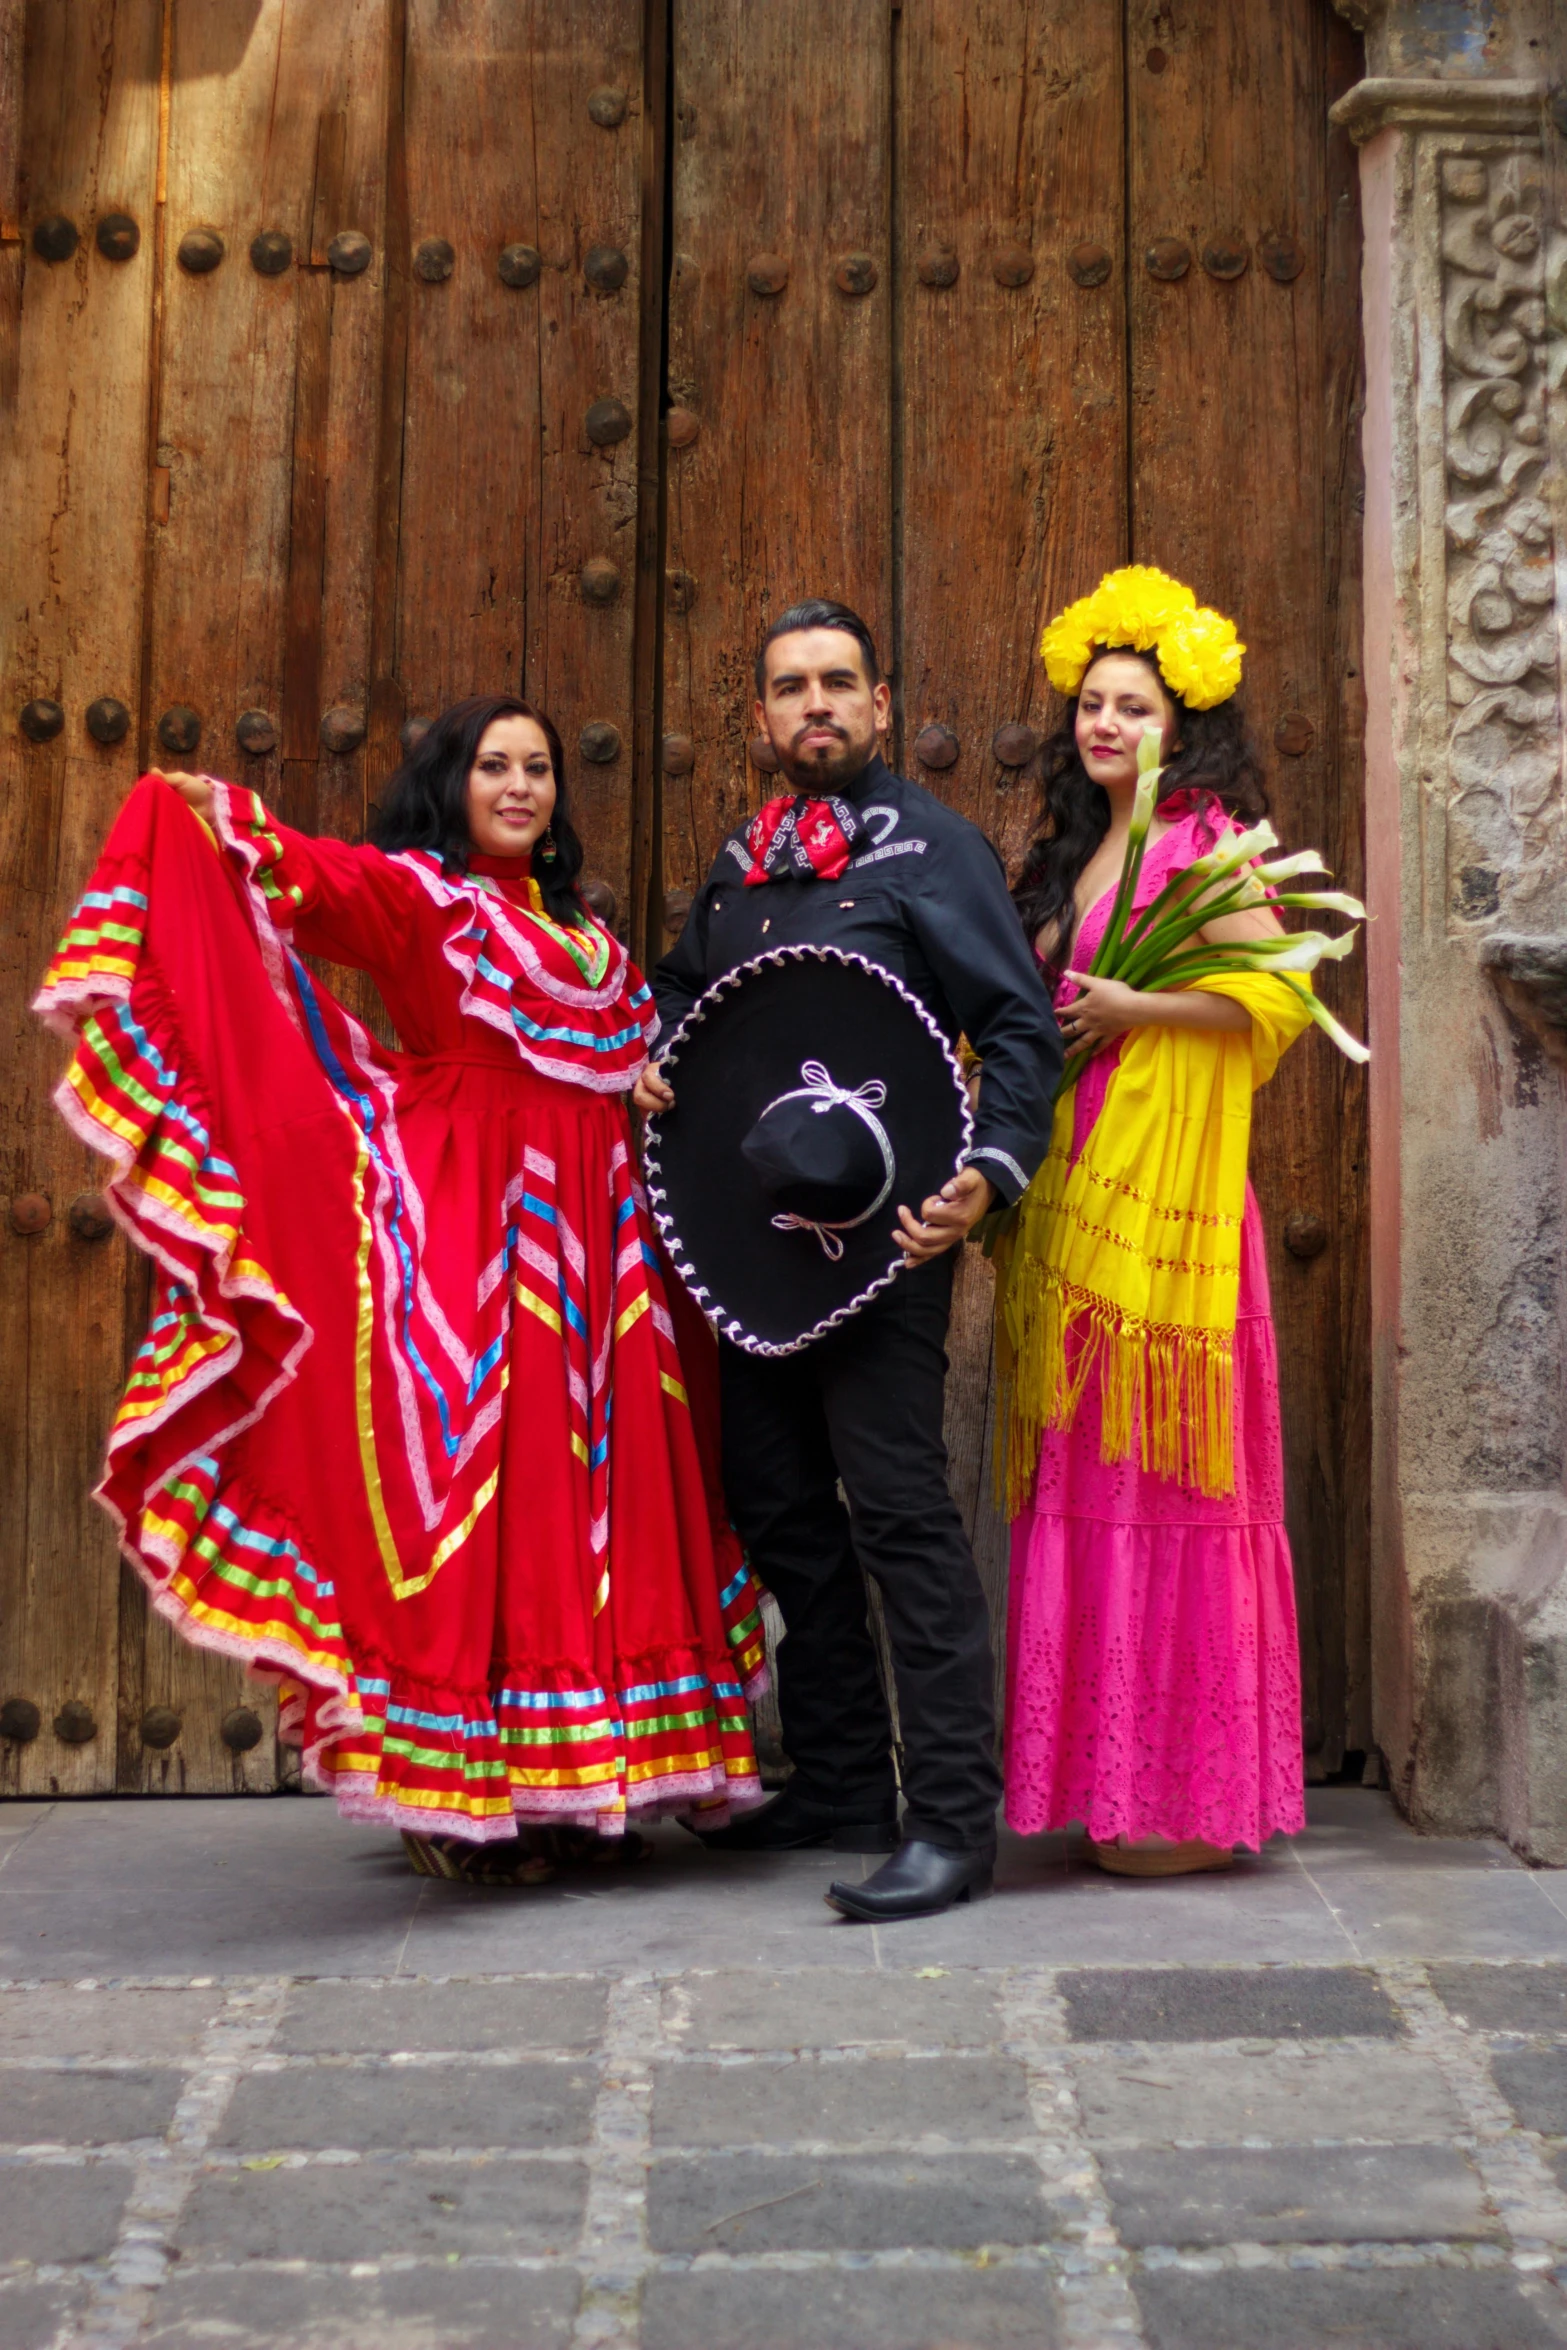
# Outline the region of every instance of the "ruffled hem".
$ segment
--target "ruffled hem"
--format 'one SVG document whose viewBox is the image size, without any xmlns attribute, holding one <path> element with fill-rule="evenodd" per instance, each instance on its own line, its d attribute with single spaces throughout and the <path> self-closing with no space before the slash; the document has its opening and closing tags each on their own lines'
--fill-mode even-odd
<svg viewBox="0 0 1567 2350">
<path fill-rule="evenodd" d="M 1298 1651 L 1290 1555 L 1282 1526 L 1115 1526 L 1034 1514 L 1014 1526 L 1009 1614 L 1005 1816 L 1020 1833 L 1039 1833 L 1081 1824 L 1096 1841 L 1154 1836 L 1257 1849 L 1271 1835 L 1298 1833 L 1305 1825 Z"/>
<path fill-rule="evenodd" d="M 146 846 L 117 856 L 113 839 L 47 975 L 35 1008 L 75 1040 L 74 1061 L 55 1098 L 75 1133 L 112 1161 L 111 1211 L 157 1266 L 152 1316 L 108 1440 L 106 1471 L 97 1491 L 156 1610 L 187 1638 L 282 1684 L 281 1734 L 304 1749 L 306 1774 L 353 1817 L 484 1840 L 512 1837 L 521 1822 L 582 1824 L 607 1835 L 678 1805 L 715 1820 L 762 1798 L 745 1708 L 767 1679 L 757 1586 L 731 1556 L 716 1623 L 695 1647 L 613 1658 L 613 1687 L 599 1686 L 606 1662 L 510 1660 L 502 1689 L 445 1688 L 416 1682 L 344 1624 L 339 1593 L 300 1528 L 252 1483 L 228 1448 L 296 1378 L 313 1330 L 270 1273 L 248 1224 L 244 1184 L 214 1142 L 215 1121 L 181 1042 L 176 995 L 142 962 L 153 829 L 165 816 L 159 788 L 133 811 Z M 279 956 L 267 911 L 278 844 L 266 831 L 259 802 L 228 789 L 218 794 L 218 831 L 241 862 L 269 972 Z M 664 1389 L 683 1398 L 671 1333 Z M 298 1015 L 272 972 L 290 1019 Z"/>
<path fill-rule="evenodd" d="M 756 1662 L 746 1620 L 759 1614 L 748 1569 L 725 1614 L 738 1677 L 715 1671 L 689 1650 L 621 1660 L 612 1695 L 583 1666 L 515 1664 L 498 1690 L 461 1691 L 413 1680 L 394 1663 L 350 1654 L 331 1579 L 314 1566 L 275 1509 L 220 1483 L 219 1460 L 203 1455 L 167 1483 L 126 1532 L 125 1553 L 146 1581 L 154 1607 L 194 1643 L 228 1655 L 281 1686 L 279 1735 L 304 1750 L 305 1776 L 336 1796 L 345 1816 L 487 1840 L 512 1836 L 520 1823 L 577 1823 L 606 1836 L 672 1809 L 702 1808 L 709 1821 L 762 1800 L 745 1708 L 766 1686 L 765 1665 Z"/>
<path fill-rule="evenodd" d="M 526 1671 L 504 1689 L 471 1697 L 360 1675 L 348 1689 L 329 1693 L 285 1681 L 280 1697 L 279 1735 L 302 1748 L 305 1778 L 334 1796 L 345 1818 L 422 1832 L 443 1831 L 473 1842 L 506 1841 L 525 1825 L 576 1825 L 610 1838 L 674 1811 L 700 1809 L 709 1826 L 762 1801 L 740 1684 L 714 1679 L 678 1656 L 667 1660 L 657 1682 L 635 1682 L 609 1696 L 598 1686 L 563 1686 L 560 1672 Z"/>
</svg>

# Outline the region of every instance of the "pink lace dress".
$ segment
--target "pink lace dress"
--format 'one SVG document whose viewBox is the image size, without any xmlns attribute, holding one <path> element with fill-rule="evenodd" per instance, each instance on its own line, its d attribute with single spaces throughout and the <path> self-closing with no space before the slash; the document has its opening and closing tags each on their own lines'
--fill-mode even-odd
<svg viewBox="0 0 1567 2350">
<path fill-rule="evenodd" d="M 1035 1497 L 1011 1528 L 1005 1811 L 1011 1827 L 1030 1834 L 1081 1823 L 1096 1841 L 1155 1836 L 1258 1848 L 1266 1837 L 1304 1827 L 1299 1667 L 1291 1557 L 1285 1530 L 1277 1365 L 1260 1216 L 1247 1186 L 1234 1355 L 1235 1491 L 1214 1499 L 1142 1470 L 1136 1461 L 1101 1462 L 1097 1386 L 1090 1384 L 1072 1429 L 1044 1436 Z M 1135 903 L 1147 904 L 1177 868 L 1212 844 L 1202 815 L 1184 814 L 1146 855 Z M 1081 1152 L 1101 1111 L 1120 1047 L 1099 1054 L 1077 1083 L 1072 1155 Z M 1092 955 L 1111 912 L 1109 892 L 1087 914 L 1072 950 L 1076 968 Z"/>
</svg>

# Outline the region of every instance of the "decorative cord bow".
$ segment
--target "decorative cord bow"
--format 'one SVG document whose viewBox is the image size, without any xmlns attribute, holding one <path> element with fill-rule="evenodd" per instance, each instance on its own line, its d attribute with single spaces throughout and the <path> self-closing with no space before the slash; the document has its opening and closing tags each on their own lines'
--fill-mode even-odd
<svg viewBox="0 0 1567 2350">
<path fill-rule="evenodd" d="M 839 1235 L 867 1221 L 886 1202 L 895 1178 L 895 1159 L 888 1136 L 874 1113 L 885 1105 L 887 1089 L 883 1081 L 872 1079 L 853 1089 L 840 1087 L 822 1062 L 810 1059 L 800 1065 L 804 1086 L 777 1098 L 762 1112 L 763 1117 L 786 1102 L 808 1099 L 819 1116 L 836 1107 L 845 1107 L 861 1118 L 877 1143 L 883 1161 L 884 1179 L 875 1197 L 859 1215 L 834 1223 L 810 1219 L 789 1211 L 772 1217 L 773 1228 L 783 1231 L 804 1230 L 814 1234 L 827 1258 L 834 1263 L 842 1258 L 844 1244 Z"/>
</svg>

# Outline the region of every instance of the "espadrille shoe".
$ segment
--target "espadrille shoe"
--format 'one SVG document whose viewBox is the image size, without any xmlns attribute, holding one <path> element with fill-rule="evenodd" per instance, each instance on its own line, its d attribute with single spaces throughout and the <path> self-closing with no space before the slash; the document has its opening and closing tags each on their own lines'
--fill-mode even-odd
<svg viewBox="0 0 1567 2350">
<path fill-rule="evenodd" d="M 1195 1839 L 1173 1841 L 1156 1838 L 1127 1843 L 1112 1841 L 1102 1843 L 1087 1839 L 1088 1856 L 1102 1871 L 1127 1877 L 1158 1878 L 1229 1869 L 1233 1864 L 1234 1850 Z"/>
</svg>

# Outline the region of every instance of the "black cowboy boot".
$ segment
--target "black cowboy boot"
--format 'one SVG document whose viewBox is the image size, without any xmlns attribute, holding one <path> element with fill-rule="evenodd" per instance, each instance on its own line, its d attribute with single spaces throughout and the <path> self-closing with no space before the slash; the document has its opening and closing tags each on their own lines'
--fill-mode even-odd
<svg viewBox="0 0 1567 2350">
<path fill-rule="evenodd" d="M 715 1851 L 779 1852 L 827 1845 L 842 1852 L 891 1853 L 897 1847 L 898 1829 L 895 1800 L 890 1797 L 881 1806 L 868 1799 L 844 1804 L 826 1803 L 808 1794 L 796 1776 L 764 1806 L 746 1812 L 728 1826 L 707 1832 L 682 1821 L 704 1846 Z"/>
<path fill-rule="evenodd" d="M 852 1921 L 878 1923 L 934 1915 L 957 1903 L 983 1898 L 993 1892 L 994 1842 L 976 1850 L 955 1851 L 916 1838 L 903 1843 L 891 1858 L 863 1884 L 831 1883 L 826 1902 Z"/>
</svg>

